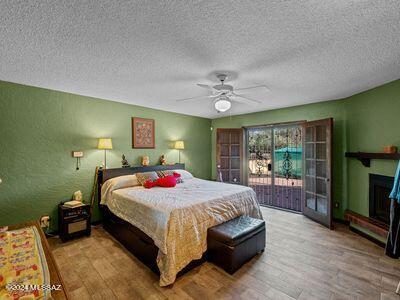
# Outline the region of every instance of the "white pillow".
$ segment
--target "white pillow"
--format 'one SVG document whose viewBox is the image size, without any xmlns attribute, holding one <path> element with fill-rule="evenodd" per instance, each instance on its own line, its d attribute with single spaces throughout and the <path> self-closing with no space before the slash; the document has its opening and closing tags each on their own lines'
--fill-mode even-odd
<svg viewBox="0 0 400 300">
<path fill-rule="evenodd" d="M 136 175 L 124 175 L 126 176 L 121 176 L 115 177 L 106 181 L 102 186 L 101 193 L 101 204 L 105 204 L 105 203 L 109 197 L 111 197 L 112 192 L 118 189 L 119 189 L 136 186 L 140 185 L 137 179 Z"/>
<path fill-rule="evenodd" d="M 175 169 L 177 170 L 172 170 L 175 172 L 181 175 L 181 179 L 183 180 L 187 179 L 191 179 L 195 177 L 189 172 L 185 170 L 181 169 Z"/>
</svg>

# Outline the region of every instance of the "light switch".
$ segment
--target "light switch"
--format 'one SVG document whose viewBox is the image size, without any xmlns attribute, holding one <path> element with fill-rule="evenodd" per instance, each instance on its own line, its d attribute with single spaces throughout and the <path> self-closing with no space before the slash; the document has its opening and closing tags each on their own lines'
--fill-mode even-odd
<svg viewBox="0 0 400 300">
<path fill-rule="evenodd" d="M 83 151 L 74 151 L 73 150 L 72 155 L 74 158 L 79 158 L 83 157 Z"/>
</svg>

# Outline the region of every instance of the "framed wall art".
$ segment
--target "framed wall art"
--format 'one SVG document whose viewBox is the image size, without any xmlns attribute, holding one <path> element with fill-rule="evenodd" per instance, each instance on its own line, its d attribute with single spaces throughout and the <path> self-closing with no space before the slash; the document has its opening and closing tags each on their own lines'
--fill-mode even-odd
<svg viewBox="0 0 400 300">
<path fill-rule="evenodd" d="M 133 117 L 132 120 L 132 148 L 149 148 L 147 149 L 155 148 L 155 121 L 152 119 L 148 119 Z"/>
</svg>

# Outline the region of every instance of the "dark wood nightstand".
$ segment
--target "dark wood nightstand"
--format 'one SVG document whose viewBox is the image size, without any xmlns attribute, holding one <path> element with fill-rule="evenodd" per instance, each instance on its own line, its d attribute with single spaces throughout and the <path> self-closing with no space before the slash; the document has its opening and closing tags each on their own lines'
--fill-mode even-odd
<svg viewBox="0 0 400 300">
<path fill-rule="evenodd" d="M 89 236 L 91 232 L 91 228 L 90 221 L 91 217 L 90 206 L 89 204 L 84 204 L 78 207 L 71 208 L 63 206 L 63 202 L 58 205 L 58 211 L 59 235 L 62 241 L 64 242 L 73 238 L 85 235 Z"/>
</svg>

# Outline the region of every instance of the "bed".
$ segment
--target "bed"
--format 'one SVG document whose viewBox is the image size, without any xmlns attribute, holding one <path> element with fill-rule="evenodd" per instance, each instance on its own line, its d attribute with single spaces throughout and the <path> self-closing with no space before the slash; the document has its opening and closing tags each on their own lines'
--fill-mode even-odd
<svg viewBox="0 0 400 300">
<path fill-rule="evenodd" d="M 242 215 L 246 215 L 256 218 L 263 219 L 260 210 L 254 191 L 248 187 L 204 180 L 187 176 L 183 178 L 183 182 L 172 188 L 165 188 L 157 187 L 150 189 L 146 189 L 141 186 L 130 186 L 118 185 L 112 189 L 108 188 L 121 178 L 117 176 L 157 170 L 184 170 L 184 164 L 178 164 L 167 166 L 156 166 L 139 168 L 119 169 L 113 169 L 100 172 L 100 182 L 103 187 L 103 197 L 100 197 L 100 205 L 103 215 L 104 227 L 129 250 L 160 276 L 160 286 L 166 286 L 172 284 L 179 275 L 204 261 L 207 254 L 207 229 Z"/>
</svg>

